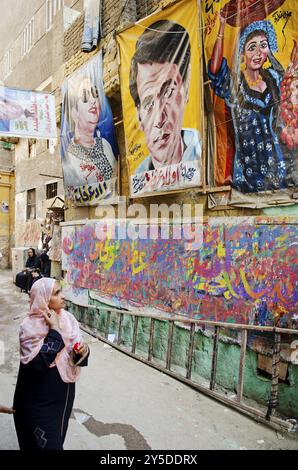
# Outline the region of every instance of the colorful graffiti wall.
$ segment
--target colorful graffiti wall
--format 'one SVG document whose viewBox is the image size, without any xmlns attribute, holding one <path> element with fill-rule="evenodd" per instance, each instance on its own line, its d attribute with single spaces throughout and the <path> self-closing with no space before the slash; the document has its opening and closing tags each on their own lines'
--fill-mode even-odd
<svg viewBox="0 0 298 470">
<path fill-rule="evenodd" d="M 88 293 L 113 305 L 126 308 L 141 307 L 147 312 L 166 312 L 170 314 L 182 314 L 188 317 L 238 323 L 298 328 L 297 302 L 297 225 L 291 222 L 270 224 L 260 218 L 249 217 L 232 219 L 227 224 L 227 219 L 216 218 L 210 219 L 203 229 L 203 246 L 198 250 L 186 250 L 184 240 L 131 240 L 126 238 L 122 240 L 100 239 L 101 227 L 99 221 L 90 221 L 84 225 L 62 226 L 62 259 L 63 269 L 67 270 L 67 282 L 73 291 L 82 294 L 85 288 Z"/>
</svg>

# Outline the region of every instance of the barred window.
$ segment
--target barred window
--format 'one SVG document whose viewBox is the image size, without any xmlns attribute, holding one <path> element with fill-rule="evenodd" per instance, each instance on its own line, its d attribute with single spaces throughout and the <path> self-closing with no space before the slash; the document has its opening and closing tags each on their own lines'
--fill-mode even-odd
<svg viewBox="0 0 298 470">
<path fill-rule="evenodd" d="M 57 196 L 57 182 L 53 183 L 51 183 L 46 185 L 46 199 L 50 199 Z"/>
<path fill-rule="evenodd" d="M 6 78 L 12 71 L 12 48 L 11 48 L 5 53 L 3 61 L 3 70 L 4 78 Z"/>
<path fill-rule="evenodd" d="M 21 44 L 22 48 L 22 57 L 27 53 L 29 52 L 32 47 L 34 43 L 34 16 L 27 25 L 23 31 L 22 36 L 22 40 Z"/>
<path fill-rule="evenodd" d="M 46 0 L 46 31 L 48 31 L 52 28 L 53 24 L 53 19 L 54 17 L 61 8 L 63 5 L 63 1 L 61 0 Z"/>
</svg>

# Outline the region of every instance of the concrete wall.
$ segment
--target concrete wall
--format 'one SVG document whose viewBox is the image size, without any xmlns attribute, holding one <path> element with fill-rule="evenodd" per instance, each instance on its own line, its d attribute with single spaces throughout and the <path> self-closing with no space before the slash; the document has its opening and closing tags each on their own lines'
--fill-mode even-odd
<svg viewBox="0 0 298 470">
<path fill-rule="evenodd" d="M 0 34 L 0 59 L 3 56 L 9 47 L 13 47 L 15 42 L 18 37 L 22 32 L 25 26 L 31 19 L 34 12 L 38 10 L 45 2 L 45 0 L 13 0 L 8 7 L 8 3 L 5 8 L 2 1 L 2 15 L 6 14 L 5 15 L 5 19 L 2 23 Z M 23 14 L 15 14 L 18 9 Z M 17 50 L 17 57 L 19 56 L 20 52 Z M 17 58 L 14 61 L 14 65 L 18 60 Z M 12 29 L 12 24 L 14 26 Z"/>
<path fill-rule="evenodd" d="M 46 4 L 45 0 L 18 0 L 17 5 L 12 9 L 13 15 L 9 12 L 5 13 L 7 19 L 5 28 L 1 29 L 0 38 L 3 45 L 3 55 L 10 46 L 12 49 L 12 72 L 4 79 L 3 75 L 0 78 L 4 80 L 6 86 L 11 86 L 32 89 L 36 88 L 59 68 L 60 64 L 63 63 L 63 11 L 61 10 L 57 13 L 53 19 L 53 28 L 49 31 L 46 30 Z M 27 24 L 33 17 L 34 15 L 34 31 L 32 41 L 33 45 L 29 52 L 22 56 L 22 33 Z"/>
</svg>

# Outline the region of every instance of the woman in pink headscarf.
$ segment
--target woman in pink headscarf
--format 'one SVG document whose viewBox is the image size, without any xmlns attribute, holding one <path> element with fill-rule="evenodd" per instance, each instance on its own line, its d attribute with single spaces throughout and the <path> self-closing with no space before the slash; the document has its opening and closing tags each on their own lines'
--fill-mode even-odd
<svg viewBox="0 0 298 470">
<path fill-rule="evenodd" d="M 20 333 L 20 350 L 21 360 L 15 394 L 13 407 L 15 411 L 14 418 L 19 444 L 21 450 L 62 450 L 75 395 L 75 383 L 80 375 L 80 367 L 88 364 L 89 349 L 87 345 L 83 344 L 78 322 L 70 313 L 64 310 L 65 300 L 58 282 L 50 278 L 42 278 L 33 284 L 30 295 L 30 312 L 21 324 Z"/>
</svg>

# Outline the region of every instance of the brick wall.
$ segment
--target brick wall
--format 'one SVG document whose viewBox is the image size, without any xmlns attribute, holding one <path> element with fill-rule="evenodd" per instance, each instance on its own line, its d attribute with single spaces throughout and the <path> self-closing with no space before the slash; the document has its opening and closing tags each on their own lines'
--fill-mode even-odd
<svg viewBox="0 0 298 470">
<path fill-rule="evenodd" d="M 159 2 L 156 0 L 122 0 L 118 1 L 112 0 L 103 0 L 102 23 L 102 31 L 103 37 L 100 42 L 99 48 L 90 53 L 85 53 L 81 51 L 81 41 L 83 32 L 84 20 L 84 14 L 82 13 L 67 30 L 64 35 L 64 68 L 65 76 L 69 76 L 72 73 L 80 66 L 98 52 L 100 47 L 103 51 L 103 74 L 105 90 L 107 96 L 112 97 L 120 93 L 120 88 L 117 57 L 117 48 L 114 33 L 117 28 L 122 28 L 151 13 L 160 7 L 174 2 L 176 0 L 166 0 Z"/>
<path fill-rule="evenodd" d="M 172 4 L 177 2 L 177 0 L 158 0 L 160 1 L 154 0 L 137 0 L 137 20 L 139 20 L 144 17 L 149 15 L 156 11 L 157 9 L 161 9 Z"/>
<path fill-rule="evenodd" d="M 102 37 L 98 49 L 90 53 L 85 53 L 81 51 L 81 41 L 83 32 L 84 20 L 84 14 L 81 14 L 68 29 L 64 36 L 64 52 L 65 74 L 67 77 L 81 65 L 88 60 L 101 49 L 103 50 L 103 67 L 105 91 L 108 96 L 113 96 L 119 93 L 120 88 L 119 79 L 117 57 L 117 49 L 114 37 L 114 32 L 117 27 L 126 25 L 135 22 L 137 18 L 137 11 L 136 0 L 123 0 L 119 1 L 111 0 L 103 0 L 102 23 Z"/>
<path fill-rule="evenodd" d="M 138 20 L 152 13 L 158 8 L 158 3 L 160 3 L 155 1 L 155 0 L 141 0 L 137 1 L 137 18 Z"/>
<path fill-rule="evenodd" d="M 80 51 L 82 35 L 83 33 L 83 24 L 84 16 L 82 13 L 73 23 L 67 30 L 64 35 L 64 62 L 68 63 L 67 62 Z"/>
</svg>

